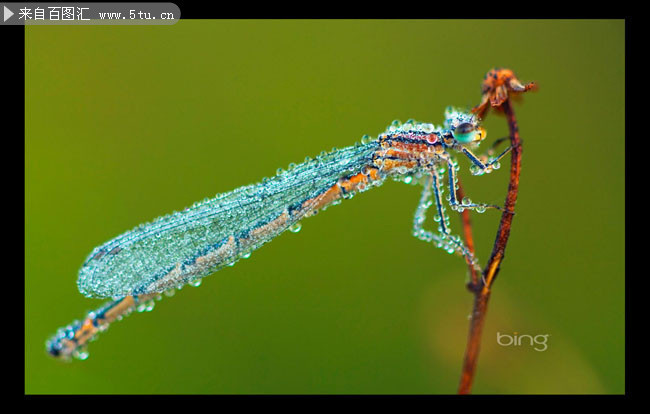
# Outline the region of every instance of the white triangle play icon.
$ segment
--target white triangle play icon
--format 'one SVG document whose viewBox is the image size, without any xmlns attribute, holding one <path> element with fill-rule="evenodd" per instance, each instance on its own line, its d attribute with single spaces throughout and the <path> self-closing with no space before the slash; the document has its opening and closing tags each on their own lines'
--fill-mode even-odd
<svg viewBox="0 0 650 414">
<path fill-rule="evenodd" d="M 14 13 L 5 6 L 3 6 L 4 8 L 4 22 L 6 22 Z"/>
</svg>

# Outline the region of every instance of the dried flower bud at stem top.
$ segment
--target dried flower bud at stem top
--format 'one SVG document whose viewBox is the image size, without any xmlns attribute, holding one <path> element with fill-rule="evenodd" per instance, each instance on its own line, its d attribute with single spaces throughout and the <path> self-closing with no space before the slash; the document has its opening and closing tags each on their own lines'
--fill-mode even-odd
<svg viewBox="0 0 650 414">
<path fill-rule="evenodd" d="M 511 69 L 496 68 L 489 71 L 486 75 L 482 84 L 482 99 L 480 104 L 471 110 L 482 120 L 490 106 L 494 107 L 498 110 L 502 110 L 501 106 L 509 97 L 509 95 L 515 95 L 537 89 L 537 84 L 533 82 L 522 84 Z"/>
</svg>

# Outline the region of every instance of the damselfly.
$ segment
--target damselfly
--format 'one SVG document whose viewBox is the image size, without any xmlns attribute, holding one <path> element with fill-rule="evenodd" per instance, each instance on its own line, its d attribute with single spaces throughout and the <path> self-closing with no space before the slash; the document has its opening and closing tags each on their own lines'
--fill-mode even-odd
<svg viewBox="0 0 650 414">
<path fill-rule="evenodd" d="M 86 344 L 112 323 L 135 310 L 143 311 L 153 309 L 153 300 L 161 298 L 161 293 L 169 295 L 185 284 L 198 285 L 204 277 L 226 266 L 231 266 L 286 230 L 298 231 L 301 220 L 368 189 L 379 186 L 388 178 L 425 186 L 413 220 L 413 235 L 451 253 L 458 252 L 471 265 L 478 269 L 477 260 L 458 236 L 451 234 L 449 218 L 443 205 L 443 176 L 447 173 L 448 202 L 452 209 L 461 212 L 466 208 L 481 212 L 497 206 L 457 199 L 457 172 L 460 166 L 449 150 L 465 155 L 471 162 L 471 172 L 477 176 L 499 168 L 499 161 L 511 148 L 494 157 L 486 155 L 479 158 L 471 152 L 487 135 L 474 116 L 450 107 L 446 109 L 444 127 L 410 120 L 403 124 L 395 121 L 375 139 L 365 135 L 356 145 L 322 154 L 299 165 L 291 165 L 288 170 L 279 170 L 275 176 L 195 204 L 181 211 L 139 226 L 94 249 L 81 267 L 78 280 L 78 289 L 88 297 L 113 299 L 83 319 L 59 330 L 46 344 L 49 354 L 64 359 L 87 357 Z M 425 213 L 434 203 L 436 210 L 437 233 L 424 229 Z"/>
</svg>

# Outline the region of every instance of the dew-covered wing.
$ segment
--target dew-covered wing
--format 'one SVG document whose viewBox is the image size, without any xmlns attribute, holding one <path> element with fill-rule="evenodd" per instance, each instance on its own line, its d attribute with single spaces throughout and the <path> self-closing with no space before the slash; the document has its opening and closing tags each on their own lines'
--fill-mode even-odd
<svg viewBox="0 0 650 414">
<path fill-rule="evenodd" d="M 180 212 L 164 216 L 125 233 L 93 250 L 80 270 L 78 281 L 79 291 L 89 297 L 118 297 L 160 292 L 208 275 L 264 244 L 287 229 L 306 214 L 303 204 L 326 191 L 341 177 L 354 173 L 370 163 L 378 144 L 373 142 L 335 151 L 299 165 L 283 173 L 257 184 L 242 187 L 196 204 Z"/>
</svg>

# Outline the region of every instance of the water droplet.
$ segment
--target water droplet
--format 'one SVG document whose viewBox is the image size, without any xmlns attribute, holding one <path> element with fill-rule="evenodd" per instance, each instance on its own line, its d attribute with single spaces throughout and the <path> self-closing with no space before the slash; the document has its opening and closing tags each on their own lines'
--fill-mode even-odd
<svg viewBox="0 0 650 414">
<path fill-rule="evenodd" d="M 302 226 L 300 222 L 295 222 L 297 223 L 292 224 L 289 228 L 290 231 L 294 233 L 298 233 L 301 230 Z"/>
<path fill-rule="evenodd" d="M 199 287 L 202 283 L 202 278 L 200 278 L 189 282 L 190 285 L 194 287 Z"/>
<path fill-rule="evenodd" d="M 89 355 L 88 351 L 84 348 L 81 348 L 74 351 L 73 351 L 72 355 L 75 359 L 82 360 L 86 360 L 89 356 Z"/>
<path fill-rule="evenodd" d="M 366 144 L 372 141 L 372 137 L 369 135 L 363 135 L 361 139 L 361 143 L 364 144 Z"/>
</svg>

